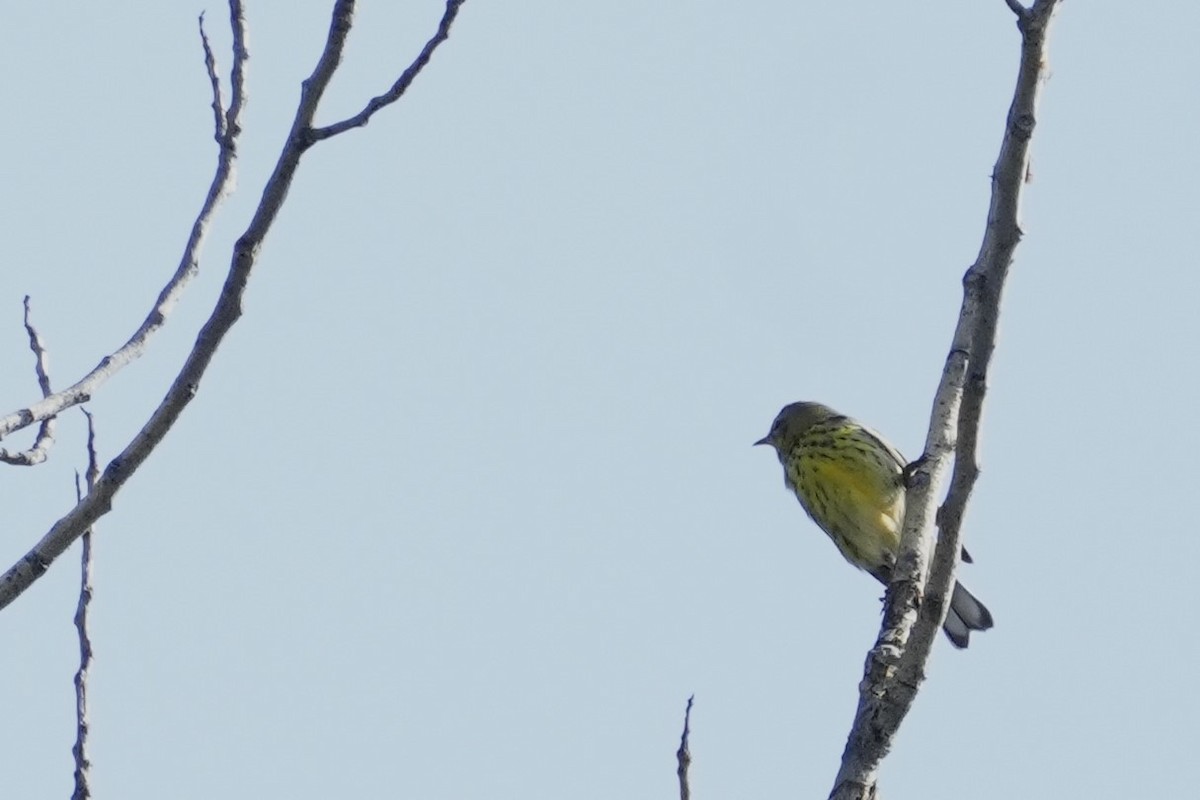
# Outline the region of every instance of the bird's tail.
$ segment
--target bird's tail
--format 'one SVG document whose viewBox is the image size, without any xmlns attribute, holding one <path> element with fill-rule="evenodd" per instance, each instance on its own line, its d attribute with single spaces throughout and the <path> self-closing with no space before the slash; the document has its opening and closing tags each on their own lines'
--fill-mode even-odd
<svg viewBox="0 0 1200 800">
<path fill-rule="evenodd" d="M 953 645 L 959 648 L 967 648 L 969 641 L 969 636 L 972 631 L 984 631 L 994 626 L 991 614 L 985 606 L 960 583 L 955 583 L 950 603 L 950 607 L 943 625 L 943 629 Z"/>
</svg>

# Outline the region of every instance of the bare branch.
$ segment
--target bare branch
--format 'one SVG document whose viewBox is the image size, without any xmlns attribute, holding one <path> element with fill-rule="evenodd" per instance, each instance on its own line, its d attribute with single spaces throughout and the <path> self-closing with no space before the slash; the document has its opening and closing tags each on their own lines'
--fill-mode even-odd
<svg viewBox="0 0 1200 800">
<path fill-rule="evenodd" d="M 1029 148 L 1036 122 L 1037 106 L 1046 72 L 1046 35 L 1059 0 L 1037 0 L 1022 18 L 1022 53 L 1016 88 L 1007 118 L 1006 130 L 992 176 L 992 193 L 985 235 L 976 260 L 963 277 L 964 296 L 960 317 L 970 329 L 965 333 L 970 345 L 970 357 L 957 420 L 957 446 L 949 493 L 938 515 L 939 534 L 927 590 L 928 603 L 922 610 L 914 631 L 913 644 L 933 639 L 945 615 L 960 551 L 960 529 L 966 506 L 979 472 L 977 461 L 978 437 L 990 363 L 994 351 L 1002 294 L 1014 253 L 1023 233 L 1019 224 L 1021 195 L 1029 173 Z M 907 652 L 901 670 L 901 683 L 914 664 Z"/>
<path fill-rule="evenodd" d="M 1019 19 L 1022 36 L 1021 62 L 1002 144 L 992 178 L 992 194 L 985 234 L 977 260 L 964 276 L 964 296 L 958 323 L 935 398 L 925 452 L 910 481 L 900 557 L 888 593 L 884 629 L 868 660 L 858 708 L 831 798 L 875 798 L 878 769 L 924 678 L 924 667 L 937 632 L 945 616 L 960 549 L 959 532 L 965 504 L 978 472 L 975 461 L 978 429 L 1003 286 L 1021 232 L 1018 224 L 1021 189 L 1026 174 L 1040 83 L 1044 74 L 1046 33 L 1059 0 L 1037 0 Z M 950 492 L 938 521 L 940 530 L 926 592 L 922 601 L 923 572 L 930 546 L 928 521 L 936 501 L 935 491 L 948 468 L 957 430 L 958 450 Z"/>
<path fill-rule="evenodd" d="M 244 31 L 234 27 L 233 99 L 223 125 L 219 113 L 215 112 L 215 135 L 219 145 L 217 166 L 209 189 L 194 223 L 176 271 L 163 288 L 149 314 L 126 343 L 103 359 L 86 375 L 70 387 L 0 418 L 0 440 L 15 431 L 52 417 L 71 407 L 88 401 L 97 389 L 116 373 L 143 354 L 149 341 L 165 323 L 187 284 L 198 271 L 200 253 L 216 210 L 232 186 L 238 134 L 240 130 L 239 116 L 244 103 L 242 73 L 246 56 L 244 48 Z M 205 51 L 206 68 L 211 80 L 215 80 L 215 60 L 210 63 L 211 53 L 202 28 L 202 45 Z M 230 0 L 231 16 L 235 22 L 242 22 L 241 0 Z M 220 106 L 219 88 L 215 88 L 214 105 Z"/>
<path fill-rule="evenodd" d="M 71 800 L 86 800 L 91 796 L 89 783 L 91 762 L 88 753 L 88 738 L 90 730 L 87 691 L 87 682 L 93 654 L 88 627 L 88 614 L 92 593 L 92 579 L 91 528 L 82 534 L 81 573 L 80 594 L 74 619 L 80 650 L 80 663 L 75 677 L 77 737 L 72 749 L 75 765 L 75 788 Z M 88 431 L 87 444 L 88 462 L 86 481 L 89 493 L 94 487 L 99 473 L 93 416 L 85 409 L 81 409 L 87 419 Z M 83 500 L 78 472 L 76 476 L 76 501 Z"/>
<path fill-rule="evenodd" d="M 690 789 L 688 772 L 691 762 L 689 745 L 690 729 L 690 714 L 693 705 L 694 695 L 688 697 L 686 708 L 684 724 L 680 745 L 677 751 L 677 774 L 679 782 L 681 800 L 690 800 Z"/>
<path fill-rule="evenodd" d="M 226 129 L 224 114 L 225 112 L 216 60 L 204 27 L 205 15 L 202 11 L 198 19 L 198 27 L 205 59 L 206 71 L 210 81 L 212 92 L 212 107 L 214 115 L 214 137 L 218 144 L 222 144 L 224 140 Z"/>
<path fill-rule="evenodd" d="M 1004 0 L 1008 6 L 1018 18 L 1018 20 L 1025 20 L 1030 16 L 1031 11 L 1025 7 L 1017 0 Z"/>
<path fill-rule="evenodd" d="M 0 461 L 17 466 L 31 466 L 42 463 L 47 459 L 49 448 L 53 445 L 56 417 L 50 417 L 42 421 L 34 443 L 29 449 L 13 454 L 8 453 L 5 449 L 0 448 Z M 46 347 L 31 322 L 31 298 L 27 294 L 24 298 L 24 325 L 29 339 L 30 347 L 35 357 L 35 371 L 43 397 L 49 396 L 52 392 L 48 371 Z"/>
<path fill-rule="evenodd" d="M 51 394 L 51 385 L 47 369 L 47 355 L 45 347 L 31 321 L 31 296 L 26 295 L 23 301 L 24 313 L 23 320 L 30 344 L 30 348 L 35 356 L 35 370 L 40 388 L 44 396 Z"/>
<path fill-rule="evenodd" d="M 374 114 L 382 108 L 399 100 L 423 68 L 427 65 L 438 46 L 448 38 L 450 29 L 464 0 L 447 0 L 444 14 L 433 37 L 428 40 L 421 52 L 385 94 L 372 98 L 358 114 L 334 124 L 312 130 L 310 135 L 314 141 L 330 138 L 353 128 L 365 126 Z"/>
<path fill-rule="evenodd" d="M 302 83 L 301 96 L 289 135 L 248 227 L 235 243 L 228 275 L 210 316 L 201 329 L 194 346 L 157 409 L 121 453 L 107 465 L 93 489 L 74 508 L 56 522 L 40 541 L 17 563 L 0 577 L 0 609 L 4 608 L 36 581 L 80 534 L 111 509 L 113 497 L 161 441 L 197 393 L 201 381 L 221 342 L 242 314 L 241 302 L 261 246 L 284 202 L 303 154 L 313 145 L 312 120 L 339 62 L 352 22 L 355 0 L 336 0 L 327 41 L 312 75 Z M 234 75 L 240 74 L 238 61 L 245 62 L 243 20 L 239 0 L 230 0 L 235 48 Z M 241 108 L 239 77 L 232 80 L 235 90 L 230 109 Z M 238 128 L 235 120 L 229 123 L 226 144 L 232 153 L 232 137 Z"/>
<path fill-rule="evenodd" d="M 199 252 L 208 231 L 215 210 L 232 182 L 239 123 L 233 112 L 243 106 L 243 99 L 239 95 L 240 80 L 234 82 L 234 92 L 224 134 L 220 139 L 217 168 L 200 212 L 194 222 L 177 271 L 163 289 L 149 315 L 128 342 L 113 354 L 104 358 L 96 368 L 72 387 L 0 420 L 0 436 L 54 415 L 71 406 L 87 401 L 95 389 L 121 368 L 142 354 L 150 337 L 161 327 L 178 300 L 185 285 L 197 273 Z M 47 534 L 16 564 L 0 577 L 0 608 L 4 607 L 28 588 L 69 545 L 111 508 L 112 496 L 165 433 L 167 428 L 156 424 L 161 407 L 116 460 L 109 463 L 103 474 L 69 513 L 55 523 Z M 234 49 L 234 72 L 240 74 L 247 53 Z M 241 0 L 230 0 L 231 16 L 235 21 L 242 21 Z M 234 42 L 244 42 L 244 32 L 234 31 Z"/>
<path fill-rule="evenodd" d="M 229 2 L 233 61 L 230 78 L 232 95 L 231 103 L 226 113 L 225 128 L 229 146 L 234 148 L 237 136 L 241 133 L 240 115 L 246 101 L 245 78 L 245 67 L 249 57 L 246 45 L 246 27 L 243 4 L 239 0 Z"/>
</svg>

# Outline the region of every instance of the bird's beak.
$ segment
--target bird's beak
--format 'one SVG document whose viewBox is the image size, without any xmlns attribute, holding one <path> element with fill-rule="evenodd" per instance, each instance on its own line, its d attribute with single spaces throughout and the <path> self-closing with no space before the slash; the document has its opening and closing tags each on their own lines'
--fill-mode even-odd
<svg viewBox="0 0 1200 800">
<path fill-rule="evenodd" d="M 757 441 L 753 443 L 753 446 L 766 445 L 772 445 L 771 438 L 769 434 L 768 435 Z"/>
</svg>

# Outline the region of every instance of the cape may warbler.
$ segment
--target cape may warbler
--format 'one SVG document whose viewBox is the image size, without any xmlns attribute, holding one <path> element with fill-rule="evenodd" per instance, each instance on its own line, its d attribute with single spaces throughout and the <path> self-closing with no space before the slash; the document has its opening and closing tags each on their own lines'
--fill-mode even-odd
<svg viewBox="0 0 1200 800">
<path fill-rule="evenodd" d="M 775 420 L 768 435 L 754 444 L 773 446 L 784 469 L 785 485 L 794 492 L 805 511 L 830 538 L 850 563 L 870 574 L 887 586 L 899 547 L 900 532 L 905 511 L 904 457 L 877 433 L 826 406 L 813 402 L 797 402 L 784 407 Z M 943 630 L 956 647 L 967 648 L 970 632 L 992 628 L 992 616 L 985 606 L 960 584 L 955 584 Z M 971 561 L 964 549 L 963 561 Z"/>
</svg>

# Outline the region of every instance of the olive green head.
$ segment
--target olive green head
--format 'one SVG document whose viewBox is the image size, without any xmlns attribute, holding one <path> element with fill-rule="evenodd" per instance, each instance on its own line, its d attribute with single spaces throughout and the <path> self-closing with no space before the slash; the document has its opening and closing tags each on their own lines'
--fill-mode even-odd
<svg viewBox="0 0 1200 800">
<path fill-rule="evenodd" d="M 778 451 L 786 444 L 795 442 L 814 425 L 842 415 L 827 406 L 816 402 L 800 401 L 785 406 L 776 417 L 767 436 L 755 442 L 754 445 L 769 445 Z"/>
</svg>

